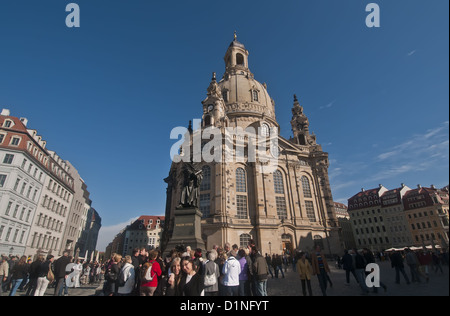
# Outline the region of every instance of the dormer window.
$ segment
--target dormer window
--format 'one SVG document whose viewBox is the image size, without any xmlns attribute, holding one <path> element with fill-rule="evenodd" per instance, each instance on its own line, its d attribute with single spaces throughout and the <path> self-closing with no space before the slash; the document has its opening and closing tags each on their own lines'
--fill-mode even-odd
<svg viewBox="0 0 450 316">
<path fill-rule="evenodd" d="M 9 128 L 13 126 L 13 122 L 10 120 L 5 120 L 3 126 L 7 128 Z"/>
<path fill-rule="evenodd" d="M 14 146 L 18 146 L 20 142 L 21 139 L 18 137 L 12 137 L 11 141 L 11 145 Z"/>
</svg>

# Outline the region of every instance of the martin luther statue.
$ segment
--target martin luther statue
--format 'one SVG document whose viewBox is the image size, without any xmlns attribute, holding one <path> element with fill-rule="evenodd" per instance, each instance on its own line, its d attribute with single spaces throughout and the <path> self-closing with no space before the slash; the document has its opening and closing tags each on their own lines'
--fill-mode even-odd
<svg viewBox="0 0 450 316">
<path fill-rule="evenodd" d="M 191 207 L 199 208 L 200 190 L 200 186 L 203 178 L 202 169 L 197 170 L 194 163 L 188 162 L 190 163 L 183 163 L 182 175 L 183 179 L 182 184 L 182 190 L 181 194 L 180 201 L 178 208 Z"/>
</svg>

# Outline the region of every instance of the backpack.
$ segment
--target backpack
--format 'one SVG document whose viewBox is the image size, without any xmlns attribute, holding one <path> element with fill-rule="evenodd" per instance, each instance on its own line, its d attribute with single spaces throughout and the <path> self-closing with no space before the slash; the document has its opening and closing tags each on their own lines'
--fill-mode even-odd
<svg viewBox="0 0 450 316">
<path fill-rule="evenodd" d="M 204 285 L 207 287 L 214 285 L 217 283 L 216 272 L 216 264 L 214 264 L 214 273 L 210 275 L 206 274 L 205 277 L 204 281 Z"/>
<path fill-rule="evenodd" d="M 125 279 L 124 274 L 124 269 L 122 269 L 119 275 L 118 282 L 118 287 L 124 287 L 128 279 Z"/>
<path fill-rule="evenodd" d="M 152 265 L 151 263 L 147 263 L 144 265 L 144 269 L 142 271 L 142 279 L 141 277 L 142 283 L 147 283 L 153 281 L 153 280 L 156 275 L 156 274 L 152 276 Z"/>
<path fill-rule="evenodd" d="M 114 271 L 113 272 L 111 268 L 109 268 L 106 273 L 105 276 L 106 280 L 110 281 L 111 282 L 115 282 L 117 279 L 117 275 Z"/>
</svg>

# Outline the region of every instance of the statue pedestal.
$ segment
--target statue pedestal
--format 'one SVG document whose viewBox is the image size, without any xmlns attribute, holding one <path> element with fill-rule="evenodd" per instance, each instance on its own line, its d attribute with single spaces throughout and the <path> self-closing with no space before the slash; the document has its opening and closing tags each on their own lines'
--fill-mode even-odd
<svg viewBox="0 0 450 316">
<path fill-rule="evenodd" d="M 172 236 L 169 241 L 167 245 L 165 250 L 165 254 L 169 253 L 173 249 L 178 245 L 190 246 L 194 250 L 198 248 L 202 249 L 202 254 L 205 254 L 205 245 L 201 237 L 201 220 L 202 214 L 197 208 L 193 207 L 188 207 L 186 208 L 180 208 L 175 210 L 174 215 L 174 226 Z"/>
</svg>

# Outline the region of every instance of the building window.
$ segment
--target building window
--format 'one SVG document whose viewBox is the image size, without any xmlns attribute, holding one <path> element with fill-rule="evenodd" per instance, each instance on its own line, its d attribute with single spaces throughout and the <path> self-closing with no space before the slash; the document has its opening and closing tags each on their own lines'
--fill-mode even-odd
<svg viewBox="0 0 450 316">
<path fill-rule="evenodd" d="M 275 193 L 278 194 L 284 194 L 284 188 L 283 177 L 281 171 L 277 170 L 278 171 L 275 171 L 273 175 L 274 181 L 274 185 Z"/>
<path fill-rule="evenodd" d="M 303 192 L 305 198 L 312 198 L 311 190 L 309 181 L 307 177 L 305 176 L 304 175 L 301 179 L 302 184 Z"/>
<path fill-rule="evenodd" d="M 0 188 L 3 187 L 6 181 L 7 176 L 5 175 L 0 174 Z"/>
<path fill-rule="evenodd" d="M 8 120 L 5 120 L 3 126 L 7 128 L 10 128 L 12 124 L 12 121 Z"/>
<path fill-rule="evenodd" d="M 211 125 L 211 117 L 208 115 L 206 115 L 204 121 L 204 123 L 205 121 L 204 126 L 207 127 Z"/>
<path fill-rule="evenodd" d="M 244 248 L 245 249 L 246 249 L 248 245 L 250 240 L 251 240 L 251 235 L 247 234 L 241 234 L 240 237 L 240 247 Z"/>
<path fill-rule="evenodd" d="M 12 164 L 13 158 L 14 160 L 14 155 L 10 154 L 6 154 L 3 161 L 4 164 Z"/>
<path fill-rule="evenodd" d="M 276 199 L 276 201 L 277 215 L 279 219 L 287 219 L 287 215 L 286 202 L 285 198 L 277 196 Z"/>
<path fill-rule="evenodd" d="M 200 197 L 200 210 L 202 213 L 202 218 L 206 218 L 210 216 L 210 194 L 201 194 Z"/>
<path fill-rule="evenodd" d="M 6 210 L 5 215 L 8 216 L 9 216 L 9 212 L 10 212 L 12 206 L 12 202 L 9 202 L 9 203 Z"/>
<path fill-rule="evenodd" d="M 3 143 L 4 137 L 5 139 L 5 134 L 0 134 L 0 143 Z"/>
<path fill-rule="evenodd" d="M 314 208 L 313 202 L 311 201 L 305 201 L 307 216 L 311 222 L 315 222 L 316 220 Z"/>
<path fill-rule="evenodd" d="M 202 191 L 205 191 L 210 190 L 211 182 L 211 169 L 209 166 L 205 166 L 202 168 L 203 178 L 200 186 L 200 190 Z"/>
<path fill-rule="evenodd" d="M 236 196 L 237 212 L 237 218 L 240 219 L 246 219 L 248 218 L 247 205 L 247 196 L 245 195 L 238 195 Z"/>
<path fill-rule="evenodd" d="M 246 174 L 244 169 L 240 168 L 239 167 L 236 171 L 236 192 L 247 192 L 246 187 Z"/>
<path fill-rule="evenodd" d="M 236 53 L 236 61 L 237 65 L 244 65 L 244 56 L 242 54 L 238 53 L 237 55 Z"/>
<path fill-rule="evenodd" d="M 20 138 L 16 137 L 13 137 L 11 140 L 11 145 L 14 146 L 18 146 L 20 142 Z"/>
<path fill-rule="evenodd" d="M 228 92 L 227 90 L 223 90 L 222 95 L 223 98 L 225 102 L 228 102 Z"/>
<path fill-rule="evenodd" d="M 259 100 L 259 98 L 258 91 L 254 90 L 252 92 L 253 97 L 253 101 L 254 101 L 258 102 Z"/>
<path fill-rule="evenodd" d="M 269 125 L 264 123 L 265 124 L 262 124 L 260 128 L 261 128 L 260 135 L 263 137 L 270 137 L 270 129 Z"/>
</svg>

